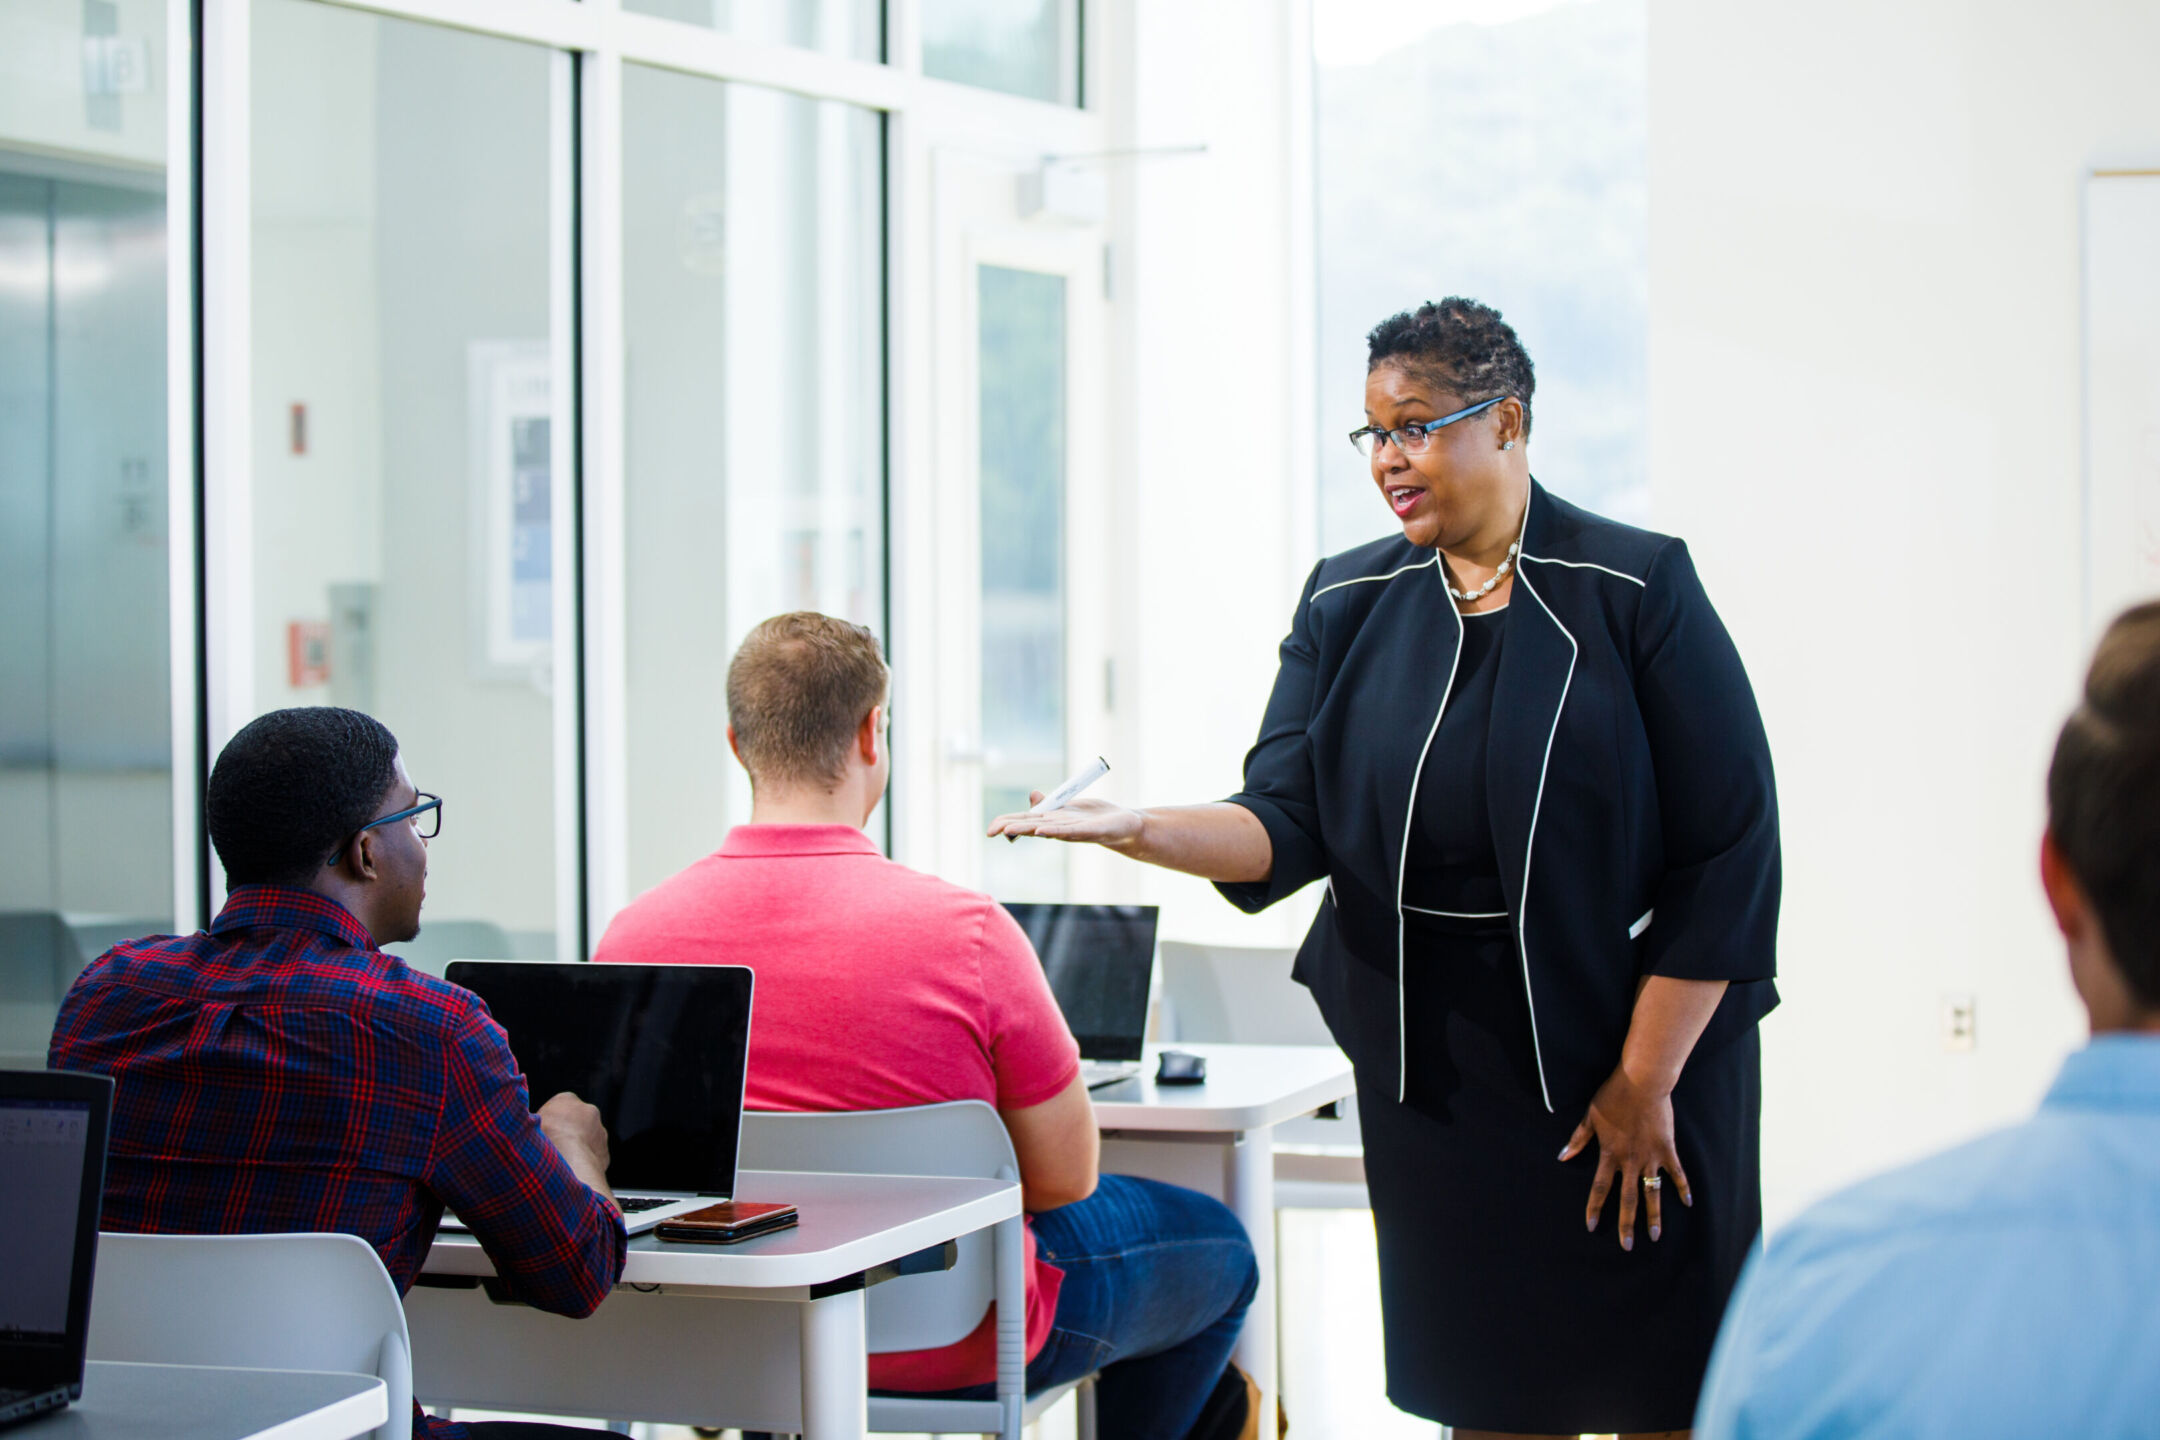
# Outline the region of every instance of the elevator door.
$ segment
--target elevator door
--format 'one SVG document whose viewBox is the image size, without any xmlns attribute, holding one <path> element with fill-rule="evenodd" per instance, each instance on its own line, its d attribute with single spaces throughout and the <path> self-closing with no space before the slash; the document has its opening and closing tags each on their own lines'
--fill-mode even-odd
<svg viewBox="0 0 2160 1440">
<path fill-rule="evenodd" d="M 72 970 L 124 931 L 169 928 L 173 899 L 165 368 L 165 205 L 159 189 L 11 172 L 0 155 L 0 823 L 0 1052 L 44 1045 L 30 1008 L 54 1001 Z"/>
</svg>

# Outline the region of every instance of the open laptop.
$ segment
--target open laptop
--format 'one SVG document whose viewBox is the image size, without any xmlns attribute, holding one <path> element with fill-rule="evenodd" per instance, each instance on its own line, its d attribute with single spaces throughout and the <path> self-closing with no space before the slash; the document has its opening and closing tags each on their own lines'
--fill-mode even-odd
<svg viewBox="0 0 2160 1440">
<path fill-rule="evenodd" d="M 0 1426 L 61 1408 L 81 1396 L 94 1265 L 102 1198 L 113 1084 L 108 1077 L 61 1072 L 0 1071 Z"/>
<path fill-rule="evenodd" d="M 1083 1077 L 1091 1090 L 1117 1083 L 1139 1074 L 1149 1010 L 1159 910 L 1156 906 L 1010 903 L 1005 906 L 1027 935 L 1043 965 L 1053 993 L 1080 1047 Z"/>
<path fill-rule="evenodd" d="M 609 1134 L 609 1178 L 630 1233 L 640 1233 L 681 1214 L 734 1197 L 753 995 L 753 972 L 746 967 L 461 960 L 448 965 L 446 979 L 479 995 L 504 1030 L 536 1106 L 567 1090 L 597 1107 Z M 448 1215 L 444 1228 L 467 1228 Z"/>
</svg>

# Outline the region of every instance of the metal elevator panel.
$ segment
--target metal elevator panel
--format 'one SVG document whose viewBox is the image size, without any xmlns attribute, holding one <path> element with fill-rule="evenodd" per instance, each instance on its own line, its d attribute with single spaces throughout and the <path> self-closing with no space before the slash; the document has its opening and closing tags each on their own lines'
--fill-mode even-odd
<svg viewBox="0 0 2160 1440">
<path fill-rule="evenodd" d="M 171 728 L 166 429 L 165 203 L 156 179 L 129 175 L 105 185 L 85 166 L 82 179 L 10 172 L 0 154 L 0 804 L 10 836 L 0 842 L 0 910 L 155 916 L 169 913 L 172 891 Z"/>
</svg>

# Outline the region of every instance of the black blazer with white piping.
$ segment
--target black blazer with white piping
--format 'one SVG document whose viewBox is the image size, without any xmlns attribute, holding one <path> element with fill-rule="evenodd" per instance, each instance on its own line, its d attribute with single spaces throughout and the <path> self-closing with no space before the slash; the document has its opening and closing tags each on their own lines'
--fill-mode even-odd
<svg viewBox="0 0 2160 1440">
<path fill-rule="evenodd" d="M 1680 540 L 1612 522 L 1556 498 L 1534 481 L 1492 702 L 1487 779 L 1494 838 L 1529 1001 L 1533 1039 L 1547 1110 L 1580 1109 L 1617 1064 L 1642 976 L 1732 981 L 1698 1049 L 1743 1033 L 1778 1002 L 1773 981 L 1781 875 L 1776 794 L 1767 740 L 1743 665 Z M 1281 668 L 1236 802 L 1258 816 L 1273 843 L 1273 871 L 1268 881 L 1218 886 L 1240 908 L 1255 912 L 1320 879 L 1329 889 L 1295 966 L 1360 1069 L 1403 1077 L 1418 1037 L 1399 1038 L 1404 855 L 1418 775 L 1450 690 L 1463 630 L 1434 553 L 1393 537 L 1321 561 L 1308 580 L 1281 652 Z M 1343 966 L 1365 965 L 1397 978 L 1394 1023 L 1374 1026 L 1344 1013 Z"/>
</svg>

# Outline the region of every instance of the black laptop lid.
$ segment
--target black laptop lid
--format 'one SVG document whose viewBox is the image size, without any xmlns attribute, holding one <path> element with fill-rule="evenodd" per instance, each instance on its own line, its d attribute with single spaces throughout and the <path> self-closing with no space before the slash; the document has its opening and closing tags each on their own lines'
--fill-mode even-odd
<svg viewBox="0 0 2160 1440">
<path fill-rule="evenodd" d="M 108 1077 L 60 1072 L 0 1071 L 0 1278 L 0 1388 L 34 1390 L 67 1386 L 79 1397 L 83 1370 L 113 1088 Z"/>
<path fill-rule="evenodd" d="M 1009 903 L 1005 906 L 1027 935 L 1043 965 L 1052 990 L 1085 1059 L 1104 1061 L 1137 1061 L 1143 1054 L 1159 908 L 1151 906 Z"/>
<path fill-rule="evenodd" d="M 751 969 L 731 966 L 459 961 L 449 965 L 446 978 L 477 993 L 506 1032 L 536 1108 L 558 1092 L 571 1091 L 597 1107 L 608 1130 L 611 1186 L 621 1190 L 670 1190 L 730 1197 L 735 1183 L 753 989 Z"/>
</svg>

